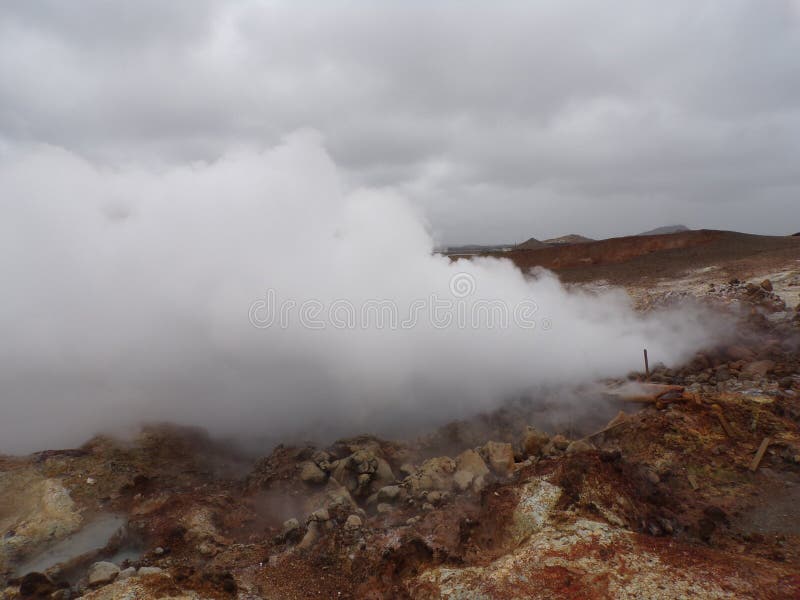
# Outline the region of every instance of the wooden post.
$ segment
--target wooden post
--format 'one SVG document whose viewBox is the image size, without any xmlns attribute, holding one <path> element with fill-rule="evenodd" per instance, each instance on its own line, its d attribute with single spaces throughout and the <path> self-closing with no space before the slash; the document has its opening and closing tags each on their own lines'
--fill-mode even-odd
<svg viewBox="0 0 800 600">
<path fill-rule="evenodd" d="M 764 438 L 749 467 L 750 472 L 755 472 L 758 468 L 768 447 L 771 442 L 770 436 Z"/>
<path fill-rule="evenodd" d="M 643 354 L 644 354 L 645 370 L 646 376 L 646 380 L 649 381 L 650 377 L 649 365 L 647 349 L 644 349 Z"/>
</svg>

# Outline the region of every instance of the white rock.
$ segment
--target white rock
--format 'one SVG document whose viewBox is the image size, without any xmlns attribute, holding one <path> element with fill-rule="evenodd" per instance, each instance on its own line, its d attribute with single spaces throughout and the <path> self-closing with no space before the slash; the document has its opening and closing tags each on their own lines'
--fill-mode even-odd
<svg viewBox="0 0 800 600">
<path fill-rule="evenodd" d="M 91 565 L 88 572 L 88 582 L 90 586 L 106 584 L 112 582 L 119 575 L 120 571 L 119 567 L 115 564 L 110 562 L 102 561 Z"/>
<path fill-rule="evenodd" d="M 485 446 L 490 465 L 493 471 L 500 476 L 508 476 L 513 472 L 514 462 L 514 455 L 512 445 L 507 443 L 489 441 Z"/>
<path fill-rule="evenodd" d="M 460 454 L 456 459 L 457 470 L 466 471 L 470 473 L 475 477 L 488 474 L 489 470 L 480 454 L 472 449 L 468 449 Z"/>
<path fill-rule="evenodd" d="M 362 528 L 362 521 L 360 517 L 356 515 L 349 515 L 344 525 L 345 529 L 350 530 L 356 530 Z"/>
<path fill-rule="evenodd" d="M 388 486 L 385 486 L 379 489 L 377 493 L 377 501 L 393 502 L 398 499 L 402 492 L 403 491 L 401 487 L 396 485 L 392 485 Z"/>
<path fill-rule="evenodd" d="M 454 475 L 453 479 L 456 487 L 459 491 L 463 491 L 467 490 L 470 486 L 475 476 L 472 472 L 462 469 L 457 471 Z"/>
</svg>

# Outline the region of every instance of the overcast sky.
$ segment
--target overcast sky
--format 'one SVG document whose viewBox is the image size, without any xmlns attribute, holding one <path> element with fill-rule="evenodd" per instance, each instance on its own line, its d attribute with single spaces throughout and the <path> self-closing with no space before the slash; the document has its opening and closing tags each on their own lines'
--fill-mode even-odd
<svg viewBox="0 0 800 600">
<path fill-rule="evenodd" d="M 594 237 L 627 234 L 671 223 L 786 235 L 800 229 L 800 2 L 785 0 L 656 1 L 418 2 L 218 2 L 210 0 L 112 2 L 4 0 L 0 8 L 0 162 L 41 143 L 56 146 L 105 168 L 163 171 L 195 161 L 211 161 L 242 147 L 269 148 L 295 129 L 315 128 L 351 186 L 392 187 L 423 208 L 439 242 L 505 242 L 577 232 Z"/>
</svg>

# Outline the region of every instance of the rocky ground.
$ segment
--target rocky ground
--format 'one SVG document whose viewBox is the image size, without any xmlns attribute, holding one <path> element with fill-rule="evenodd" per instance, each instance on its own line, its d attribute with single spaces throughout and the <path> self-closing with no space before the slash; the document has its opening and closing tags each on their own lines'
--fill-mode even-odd
<svg viewBox="0 0 800 600">
<path fill-rule="evenodd" d="M 548 402 L 531 397 L 491 414 L 449 425 L 414 441 L 390 441 L 364 436 L 339 441 L 328 447 L 278 447 L 256 461 L 196 430 L 164 425 L 145 427 L 135 440 L 121 441 L 99 436 L 77 449 L 48 451 L 25 457 L 0 457 L 0 590 L 3 598 L 72 598 L 99 599 L 198 598 L 791 598 L 800 596 L 800 314 L 789 301 L 798 272 L 789 270 L 777 290 L 771 281 L 677 282 L 673 287 L 629 289 L 642 311 L 695 297 L 738 323 L 733 337 L 674 370 L 653 364 L 648 384 L 644 373 L 632 373 L 627 380 L 602 382 L 600 395 L 614 418 L 570 421 L 568 426 L 542 420 Z"/>
</svg>

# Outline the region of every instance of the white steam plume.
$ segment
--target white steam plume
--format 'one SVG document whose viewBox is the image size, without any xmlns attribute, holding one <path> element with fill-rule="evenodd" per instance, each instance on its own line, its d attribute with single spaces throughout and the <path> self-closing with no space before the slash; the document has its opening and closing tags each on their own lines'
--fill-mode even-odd
<svg viewBox="0 0 800 600">
<path fill-rule="evenodd" d="M 551 274 L 527 278 L 506 260 L 455 261 L 432 254 L 432 242 L 422 218 L 405 200 L 385 191 L 347 190 L 315 133 L 299 131 L 270 151 L 241 150 L 215 162 L 155 171 L 101 168 L 57 148 L 39 146 L 0 154 L 0 269 L 3 284 L 0 305 L 0 452 L 18 452 L 79 443 L 98 430 L 156 418 L 203 426 L 218 434 L 267 435 L 300 431 L 354 432 L 448 420 L 496 405 L 503 397 L 539 383 L 578 382 L 639 368 L 642 347 L 666 363 L 684 359 L 709 335 L 690 312 L 646 318 L 633 313 L 623 292 L 594 296 L 568 293 Z M 396 329 L 375 326 L 374 314 L 363 323 L 362 307 L 390 300 L 400 320 Z M 286 327 L 268 323 L 268 289 L 276 301 L 293 300 L 297 304 Z M 489 325 L 475 302 L 507 307 L 510 323 Z M 451 326 L 433 323 L 429 308 L 432 297 L 451 304 Z M 299 306 L 310 299 L 320 311 L 300 324 Z M 516 326 L 520 306 L 535 329 Z M 354 315 L 355 325 L 339 328 L 328 318 L 335 313 L 339 327 Z"/>
</svg>

